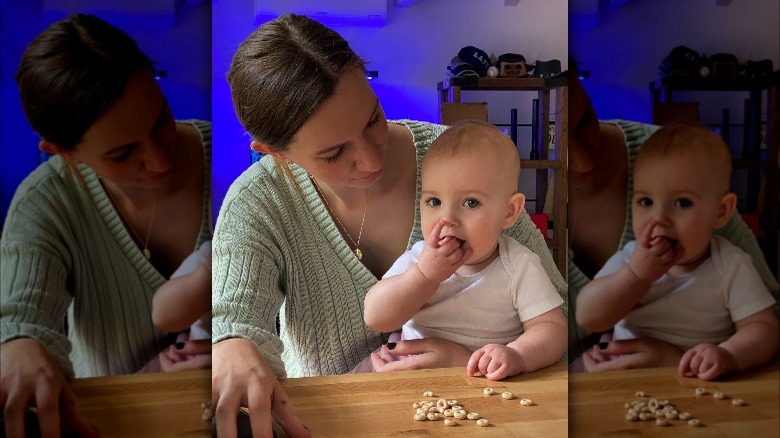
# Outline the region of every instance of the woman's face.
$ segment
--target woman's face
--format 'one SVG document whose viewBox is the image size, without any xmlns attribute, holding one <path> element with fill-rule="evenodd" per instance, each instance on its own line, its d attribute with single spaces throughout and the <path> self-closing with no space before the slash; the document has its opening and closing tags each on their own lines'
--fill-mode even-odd
<svg viewBox="0 0 780 438">
<path fill-rule="evenodd" d="M 127 187 L 156 189 L 170 177 L 176 141 L 176 128 L 174 119 L 166 100 L 151 73 L 146 71 L 139 71 L 131 76 L 124 92 L 95 122 L 85 133 L 70 155 L 89 166 L 101 176 L 119 186 Z"/>
<path fill-rule="evenodd" d="M 569 138 L 569 169 L 570 183 L 574 187 L 584 184 L 592 177 L 595 168 L 600 138 L 600 129 L 597 115 L 586 92 L 576 75 L 572 72 L 569 76 L 569 124 L 572 128 Z"/>
<path fill-rule="evenodd" d="M 382 176 L 388 143 L 388 126 L 380 104 L 361 69 L 356 68 L 344 73 L 333 95 L 322 103 L 296 134 L 284 156 L 304 168 L 318 180 L 324 182 L 333 187 L 367 188 L 371 186 Z"/>
</svg>

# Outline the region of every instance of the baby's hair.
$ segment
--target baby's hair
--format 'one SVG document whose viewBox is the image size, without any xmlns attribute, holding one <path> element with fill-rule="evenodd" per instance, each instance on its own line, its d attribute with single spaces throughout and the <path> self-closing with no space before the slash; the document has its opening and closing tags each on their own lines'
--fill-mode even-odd
<svg viewBox="0 0 780 438">
<path fill-rule="evenodd" d="M 727 192 L 732 170 L 731 152 L 721 137 L 706 126 L 700 123 L 688 121 L 680 121 L 668 124 L 660 128 L 648 138 L 637 155 L 635 162 L 635 172 L 642 167 L 643 163 L 649 160 L 680 155 L 689 152 L 704 152 L 708 158 L 707 163 L 696 163 L 696 165 L 707 165 L 716 171 L 716 175 L 722 176 L 721 180 Z"/>
<path fill-rule="evenodd" d="M 516 147 L 512 141 L 492 124 L 475 120 L 463 120 L 454 123 L 433 141 L 423 160 L 423 165 L 427 161 L 442 157 L 452 157 L 462 153 L 473 152 L 493 153 L 499 155 L 504 168 L 496 170 L 507 173 L 516 188 L 520 172 L 520 159 Z"/>
</svg>

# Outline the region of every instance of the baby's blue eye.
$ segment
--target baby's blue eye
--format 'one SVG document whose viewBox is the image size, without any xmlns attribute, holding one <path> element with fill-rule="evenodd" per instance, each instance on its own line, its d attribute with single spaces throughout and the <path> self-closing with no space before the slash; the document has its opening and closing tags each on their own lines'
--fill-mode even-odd
<svg viewBox="0 0 780 438">
<path fill-rule="evenodd" d="M 437 207 L 441 205 L 441 203 L 440 199 L 435 197 L 431 197 L 431 198 L 426 199 L 425 204 L 428 206 L 433 207 Z"/>
<path fill-rule="evenodd" d="M 692 206 L 693 206 L 693 202 L 690 200 L 686 198 L 682 198 L 675 201 L 675 206 L 677 206 L 683 208 L 688 208 Z"/>
<path fill-rule="evenodd" d="M 653 205 L 653 200 L 647 197 L 643 197 L 639 199 L 638 198 L 637 203 L 638 205 L 644 207 L 648 207 Z"/>
<path fill-rule="evenodd" d="M 476 208 L 480 206 L 481 204 L 478 200 L 473 198 L 469 198 L 464 201 L 462 204 L 468 208 Z"/>
</svg>

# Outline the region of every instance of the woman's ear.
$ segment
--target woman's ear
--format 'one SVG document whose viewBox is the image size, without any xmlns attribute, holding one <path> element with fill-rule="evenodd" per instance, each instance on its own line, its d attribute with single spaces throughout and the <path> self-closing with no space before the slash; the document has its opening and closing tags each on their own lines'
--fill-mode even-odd
<svg viewBox="0 0 780 438">
<path fill-rule="evenodd" d="M 519 192 L 517 192 L 511 196 L 507 210 L 507 214 L 503 225 L 503 229 L 508 228 L 513 225 L 522 211 L 525 203 L 525 195 Z"/>
<path fill-rule="evenodd" d="M 720 228 L 725 225 L 730 218 L 732 214 L 736 208 L 737 196 L 733 193 L 729 192 L 724 195 L 721 199 L 717 218 L 715 223 L 716 229 Z"/>
<path fill-rule="evenodd" d="M 285 160 L 281 153 L 267 144 L 259 141 L 253 140 L 250 144 L 250 149 L 254 151 L 262 154 L 271 155 L 278 159 Z"/>
<path fill-rule="evenodd" d="M 41 140 L 39 143 L 39 149 L 42 151 L 52 155 L 69 155 L 69 151 L 65 149 L 60 146 L 50 142 L 46 140 Z"/>
</svg>

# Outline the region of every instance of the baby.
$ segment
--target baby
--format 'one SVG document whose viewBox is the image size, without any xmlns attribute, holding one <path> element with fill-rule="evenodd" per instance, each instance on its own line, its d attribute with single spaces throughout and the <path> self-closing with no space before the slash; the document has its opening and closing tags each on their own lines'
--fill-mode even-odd
<svg viewBox="0 0 780 438">
<path fill-rule="evenodd" d="M 544 270 L 537 255 L 501 231 L 513 225 L 523 211 L 525 196 L 517 191 L 520 161 L 515 145 L 495 127 L 486 123 L 470 121 L 452 125 L 432 143 L 422 162 L 422 190 L 420 202 L 421 227 L 425 240 L 417 243 L 397 260 L 381 280 L 369 290 L 365 299 L 364 319 L 370 327 L 386 333 L 401 328 L 401 339 L 441 338 L 459 344 L 473 352 L 467 366 L 468 375 L 481 375 L 493 380 L 534 371 L 559 361 L 565 352 L 567 333 L 566 322 L 560 307 L 563 302 Z M 390 342 L 361 363 L 356 370 L 369 371 L 397 359 L 386 350 L 394 345 Z"/>
<path fill-rule="evenodd" d="M 727 146 L 720 137 L 703 125 L 678 122 L 661 128 L 645 142 L 635 161 L 632 206 L 633 229 L 637 239 L 612 256 L 591 282 L 582 290 L 577 299 L 576 320 L 584 328 L 596 332 L 614 329 L 612 339 L 653 338 L 675 346 L 684 352 L 679 363 L 679 374 L 706 380 L 757 366 L 771 359 L 776 354 L 778 343 L 778 321 L 773 309 L 774 299 L 763 283 L 749 256 L 731 243 L 712 233 L 726 223 L 735 209 L 736 196 L 729 192 L 731 157 Z M 605 355 L 597 345 L 581 357 L 585 370 L 598 370 L 600 363 L 616 358 Z"/>
<path fill-rule="evenodd" d="M 167 282 L 156 291 L 153 300 L 152 318 L 155 325 L 171 333 L 179 333 L 175 344 L 166 349 L 144 367 L 143 372 L 174 371 L 189 369 L 210 368 L 211 355 L 187 355 L 180 352 L 187 340 L 211 340 L 211 242 L 207 241 L 195 252 L 188 256 Z"/>
</svg>

